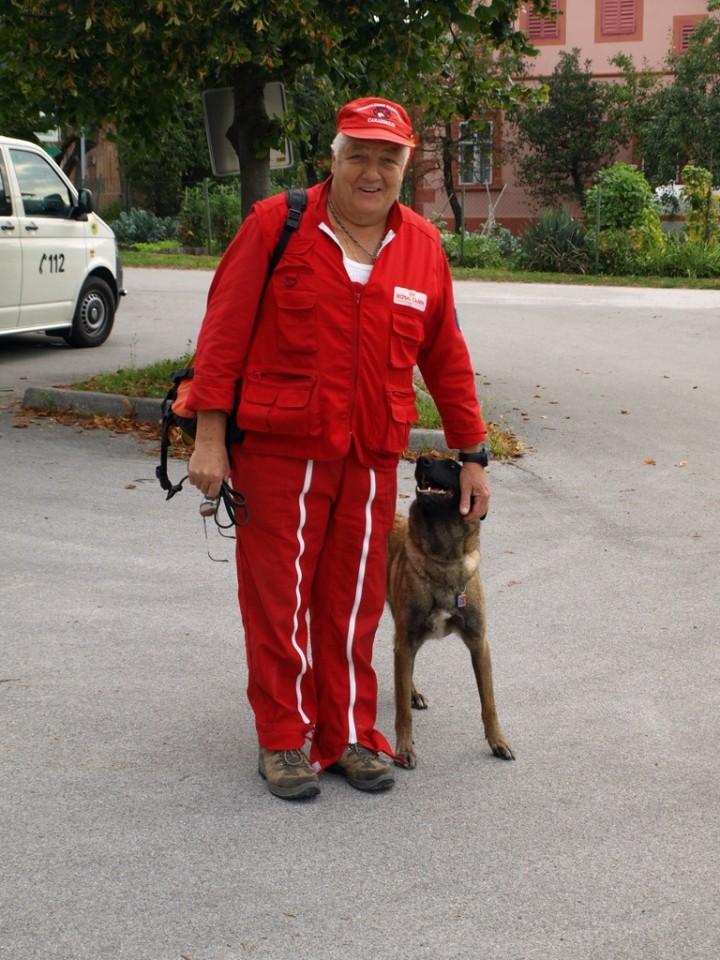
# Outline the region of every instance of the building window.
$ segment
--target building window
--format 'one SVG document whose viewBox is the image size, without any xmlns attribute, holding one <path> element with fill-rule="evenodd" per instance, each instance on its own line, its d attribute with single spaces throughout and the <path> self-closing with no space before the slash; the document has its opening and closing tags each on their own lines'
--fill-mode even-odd
<svg viewBox="0 0 720 960">
<path fill-rule="evenodd" d="M 552 0 L 551 9 L 559 15 L 554 18 L 540 16 L 534 12 L 534 6 L 529 1 L 521 21 L 521 27 L 531 43 L 539 45 L 550 44 L 562 45 L 565 41 L 565 16 L 560 4 L 560 0 Z"/>
<path fill-rule="evenodd" d="M 602 11 L 602 31 L 604 35 L 624 35 L 636 33 L 636 5 L 635 0 L 603 0 Z"/>
<path fill-rule="evenodd" d="M 642 28 L 644 0 L 596 0 L 596 42 L 613 42 L 619 39 L 628 40 L 642 40 Z"/>
<path fill-rule="evenodd" d="M 468 129 L 469 125 L 465 123 L 459 123 L 459 152 L 458 175 L 460 185 L 479 185 L 492 183 L 493 175 L 493 123 L 488 121 L 482 129 Z"/>
<path fill-rule="evenodd" d="M 685 15 L 673 17 L 673 53 L 678 54 L 687 52 L 688 47 L 691 36 L 699 22 L 707 18 L 707 14 L 699 14 L 697 15 Z"/>
</svg>

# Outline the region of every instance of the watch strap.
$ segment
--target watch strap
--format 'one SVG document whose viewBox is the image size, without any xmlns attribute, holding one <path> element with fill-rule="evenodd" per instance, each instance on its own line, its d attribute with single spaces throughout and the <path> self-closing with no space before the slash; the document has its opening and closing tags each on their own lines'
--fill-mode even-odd
<svg viewBox="0 0 720 960">
<path fill-rule="evenodd" d="M 487 449 L 483 448 L 482 450 L 474 453 L 464 452 L 459 453 L 458 458 L 461 463 L 469 462 L 472 463 L 478 463 L 484 467 L 488 467 L 489 458 Z"/>
</svg>

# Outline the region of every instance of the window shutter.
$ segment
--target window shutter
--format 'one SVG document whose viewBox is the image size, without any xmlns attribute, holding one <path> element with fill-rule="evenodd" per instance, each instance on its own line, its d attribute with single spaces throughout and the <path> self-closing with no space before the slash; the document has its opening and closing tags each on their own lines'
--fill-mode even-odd
<svg viewBox="0 0 720 960">
<path fill-rule="evenodd" d="M 681 25 L 680 38 L 680 52 L 684 53 L 688 51 L 690 38 L 695 28 L 696 24 L 694 23 L 685 23 Z"/>
<path fill-rule="evenodd" d="M 530 11 L 527 18 L 527 37 L 531 40 L 559 38 L 560 34 L 559 26 L 559 22 L 546 17 L 542 17 Z M 553 0 L 552 5 L 552 10 L 557 12 L 558 6 L 558 0 Z"/>
<path fill-rule="evenodd" d="M 603 0 L 602 13 L 602 35 L 621 35 L 634 34 L 637 28 L 636 23 L 636 0 Z"/>
</svg>

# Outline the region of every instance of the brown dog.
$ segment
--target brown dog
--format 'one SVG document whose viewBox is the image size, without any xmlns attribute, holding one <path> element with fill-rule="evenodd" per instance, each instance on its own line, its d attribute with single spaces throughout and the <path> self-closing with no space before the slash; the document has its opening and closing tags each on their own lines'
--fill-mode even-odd
<svg viewBox="0 0 720 960">
<path fill-rule="evenodd" d="M 500 727 L 494 699 L 491 657 L 487 639 L 484 595 L 479 573 L 479 521 L 467 523 L 459 513 L 461 464 L 450 458 L 420 457 L 415 468 L 416 497 L 411 505 L 408 518 L 397 513 L 388 541 L 387 598 L 395 623 L 394 654 L 395 658 L 396 752 L 412 769 L 417 765 L 413 738 L 411 706 L 420 709 L 427 708 L 427 700 L 413 682 L 414 658 L 425 640 L 459 633 L 469 650 L 480 696 L 485 735 L 494 754 L 509 761 L 515 757 Z"/>
</svg>

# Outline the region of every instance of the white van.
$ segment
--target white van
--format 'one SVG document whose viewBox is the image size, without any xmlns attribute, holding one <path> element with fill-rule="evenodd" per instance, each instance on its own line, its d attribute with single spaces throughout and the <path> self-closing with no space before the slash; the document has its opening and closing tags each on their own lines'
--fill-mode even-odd
<svg viewBox="0 0 720 960">
<path fill-rule="evenodd" d="M 32 143 L 0 136 L 0 335 L 38 331 L 61 336 L 72 346 L 87 347 L 100 346 L 110 334 L 119 300 L 125 293 L 115 237 L 109 226 L 92 211 L 92 196 L 88 190 L 77 190 L 57 165 L 42 148 Z"/>
</svg>

